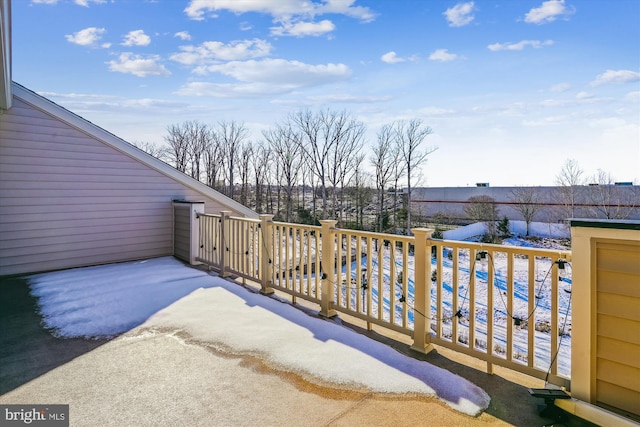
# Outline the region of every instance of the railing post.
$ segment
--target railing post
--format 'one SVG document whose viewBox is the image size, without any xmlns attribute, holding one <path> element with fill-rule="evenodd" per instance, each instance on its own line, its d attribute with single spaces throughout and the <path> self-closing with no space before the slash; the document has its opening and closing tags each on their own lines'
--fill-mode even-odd
<svg viewBox="0 0 640 427">
<path fill-rule="evenodd" d="M 261 243 L 259 251 L 260 267 L 260 278 L 261 288 L 260 293 L 265 294 L 270 294 L 274 293 L 274 289 L 271 287 L 273 272 L 273 261 L 271 258 L 270 252 L 272 247 L 273 223 L 272 218 L 273 220 L 274 215 L 266 214 L 259 215 L 261 222 L 260 226 L 261 230 Z"/>
<path fill-rule="evenodd" d="M 411 230 L 414 235 L 414 263 L 415 267 L 414 272 L 414 342 L 410 349 L 423 353 L 427 353 L 433 350 L 430 337 L 431 333 L 430 329 L 431 309 L 430 299 L 431 271 L 431 264 L 430 260 L 431 252 L 428 248 L 427 242 L 434 230 L 432 229 L 419 228 Z"/>
<path fill-rule="evenodd" d="M 221 243 L 223 247 L 221 252 L 220 259 L 220 277 L 225 277 L 229 276 L 229 272 L 227 270 L 227 265 L 229 261 L 229 256 L 230 246 L 233 242 L 228 241 L 231 236 L 229 225 L 227 220 L 231 213 L 231 211 L 221 211 L 221 224 L 220 228 L 221 234 Z"/>
<path fill-rule="evenodd" d="M 338 313 L 332 309 L 333 304 L 335 281 L 335 268 L 336 264 L 335 253 L 335 233 L 334 228 L 337 223 L 335 220 L 320 220 L 322 228 L 321 234 L 322 254 L 322 267 L 320 271 L 322 275 L 321 288 L 321 306 L 320 315 L 326 317 L 332 317 Z"/>
</svg>

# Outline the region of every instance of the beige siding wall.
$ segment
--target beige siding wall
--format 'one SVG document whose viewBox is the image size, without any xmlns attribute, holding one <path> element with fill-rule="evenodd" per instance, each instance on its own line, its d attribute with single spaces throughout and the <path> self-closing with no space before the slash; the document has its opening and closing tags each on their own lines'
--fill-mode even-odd
<svg viewBox="0 0 640 427">
<path fill-rule="evenodd" d="M 168 255 L 173 252 L 173 199 L 204 200 L 206 212 L 216 213 L 225 208 L 219 202 L 124 153 L 76 128 L 15 97 L 14 108 L 0 115 L 0 276 Z"/>
<path fill-rule="evenodd" d="M 628 419 L 640 420 L 640 320 L 640 221 L 604 220 L 586 220 L 576 219 L 571 221 L 572 247 L 572 332 L 571 401 L 557 400 L 557 405 L 598 425 L 636 425 Z"/>
<path fill-rule="evenodd" d="M 597 285 L 596 290 L 597 324 L 596 355 L 596 402 L 627 411 L 640 416 L 640 244 L 608 243 L 610 242 L 596 242 Z"/>
</svg>

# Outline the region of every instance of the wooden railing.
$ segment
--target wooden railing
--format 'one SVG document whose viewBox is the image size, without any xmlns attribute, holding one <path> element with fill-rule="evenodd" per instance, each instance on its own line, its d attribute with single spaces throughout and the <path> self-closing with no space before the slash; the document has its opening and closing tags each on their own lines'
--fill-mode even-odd
<svg viewBox="0 0 640 427">
<path fill-rule="evenodd" d="M 426 353 L 434 343 L 485 360 L 489 371 L 497 364 L 564 386 L 569 386 L 570 368 L 558 362 L 568 363 L 570 346 L 560 346 L 562 339 L 569 341 L 571 282 L 568 277 L 559 278 L 562 269 L 570 260 L 570 251 L 539 249 L 432 239 L 430 229 L 413 229 L 413 237 L 339 229 L 335 227 L 336 221 L 321 221 L 321 227 L 271 221 L 272 215 L 262 215 L 259 220 L 230 217 L 227 211 L 217 215 L 199 214 L 200 250 L 197 260 L 219 271 L 221 276 L 234 275 L 260 284 L 263 294 L 277 290 L 291 295 L 295 303 L 297 297 L 319 304 L 321 316 L 332 316 L 340 312 L 366 321 L 368 328 L 378 325 L 413 337 L 413 349 Z"/>
</svg>

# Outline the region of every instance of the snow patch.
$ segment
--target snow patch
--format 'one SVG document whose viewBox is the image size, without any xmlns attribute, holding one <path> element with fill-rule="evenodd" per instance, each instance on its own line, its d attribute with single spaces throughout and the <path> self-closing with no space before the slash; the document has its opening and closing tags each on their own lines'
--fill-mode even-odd
<svg viewBox="0 0 640 427">
<path fill-rule="evenodd" d="M 488 407 L 490 398 L 485 391 L 465 379 L 445 370 L 401 354 L 389 347 L 332 322 L 312 317 L 289 305 L 249 291 L 220 278 L 187 267 L 172 257 L 144 261 L 70 270 L 29 277 L 33 294 L 38 297 L 46 326 L 55 330 L 58 335 L 66 337 L 89 337 L 114 336 L 141 325 L 146 328 L 166 328 L 185 331 L 197 340 L 223 346 L 239 354 L 253 354 L 282 369 L 317 378 L 324 382 L 361 387 L 380 393 L 417 393 L 439 398 L 452 408 L 475 417 Z"/>
</svg>

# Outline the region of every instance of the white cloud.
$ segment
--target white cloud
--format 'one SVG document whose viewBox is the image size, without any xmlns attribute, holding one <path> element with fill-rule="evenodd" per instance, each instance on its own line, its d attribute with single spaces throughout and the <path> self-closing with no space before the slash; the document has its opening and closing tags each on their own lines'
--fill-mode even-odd
<svg viewBox="0 0 640 427">
<path fill-rule="evenodd" d="M 529 46 L 535 48 L 541 48 L 545 46 L 549 46 L 554 44 L 553 40 L 540 41 L 538 40 L 523 40 L 517 43 L 498 43 L 492 44 L 487 46 L 489 50 L 494 51 L 500 51 L 504 50 L 517 51 L 523 50 L 525 47 Z"/>
<path fill-rule="evenodd" d="M 263 57 L 269 55 L 272 49 L 272 45 L 267 41 L 259 39 L 251 40 L 239 40 L 233 41 L 227 44 L 216 41 L 207 41 L 198 46 L 180 46 L 181 52 L 171 55 L 170 59 L 186 65 L 204 65 L 213 63 L 217 61 L 225 61 L 240 60 Z"/>
<path fill-rule="evenodd" d="M 640 72 L 630 71 L 632 70 L 608 70 L 603 73 L 597 76 L 595 80 L 590 83 L 591 86 L 597 86 L 605 84 L 616 83 L 625 83 L 634 82 L 640 80 Z"/>
<path fill-rule="evenodd" d="M 555 21 L 558 16 L 566 15 L 570 15 L 574 13 L 574 9 L 565 7 L 565 0 L 549 0 L 543 2 L 541 6 L 536 8 L 532 8 L 525 16 L 525 22 L 539 25 Z"/>
<path fill-rule="evenodd" d="M 375 103 L 389 101 L 391 98 L 391 96 L 369 96 L 363 95 L 341 94 L 327 94 L 329 95 L 312 96 L 306 98 L 315 103 L 325 104 L 332 103 L 351 103 L 358 104 Z"/>
<path fill-rule="evenodd" d="M 418 110 L 420 114 L 428 117 L 441 116 L 451 116 L 458 113 L 456 110 L 448 108 L 436 107 L 425 107 Z"/>
<path fill-rule="evenodd" d="M 319 22 L 298 22 L 294 23 L 288 22 L 282 22 L 280 26 L 271 28 L 271 34 L 277 36 L 294 36 L 298 37 L 309 36 L 319 36 L 331 32 L 335 29 L 335 25 L 329 20 L 323 20 Z"/>
<path fill-rule="evenodd" d="M 89 3 L 94 3 L 99 4 L 106 3 L 106 0 L 74 0 L 75 4 L 80 6 L 89 7 Z M 57 4 L 60 0 L 31 0 L 32 3 L 37 4 L 48 4 L 53 5 Z"/>
<path fill-rule="evenodd" d="M 101 4 L 106 3 L 106 0 L 74 0 L 74 2 L 78 5 L 86 7 L 89 7 L 89 4 L 92 3 Z"/>
<path fill-rule="evenodd" d="M 640 102 L 640 91 L 633 91 L 626 94 L 624 99 L 628 101 L 635 102 Z"/>
<path fill-rule="evenodd" d="M 122 45 L 127 46 L 148 46 L 151 42 L 151 38 L 145 34 L 143 30 L 135 30 L 131 31 L 125 35 Z"/>
<path fill-rule="evenodd" d="M 452 61 L 458 58 L 458 55 L 451 53 L 449 53 L 447 49 L 438 49 L 436 50 L 430 54 L 429 59 L 431 60 L 435 60 L 445 62 Z"/>
<path fill-rule="evenodd" d="M 551 86 L 549 90 L 552 92 L 564 92 L 568 91 L 571 87 L 572 86 L 568 83 L 564 82 L 562 83 L 556 84 L 552 86 Z"/>
<path fill-rule="evenodd" d="M 263 59 L 265 60 L 234 61 L 223 64 L 211 65 L 206 69 L 210 72 L 216 72 L 233 78 L 242 82 L 255 82 L 296 86 L 297 87 L 305 87 L 343 80 L 349 77 L 351 73 L 348 67 L 343 64 L 312 65 L 297 61 L 291 61 L 280 59 Z"/>
<path fill-rule="evenodd" d="M 159 55 L 152 55 L 145 57 L 128 52 L 120 54 L 117 61 L 111 61 L 107 62 L 110 71 L 119 72 L 127 74 L 132 74 L 139 77 L 144 77 L 153 75 L 162 76 L 167 76 L 171 74 L 163 65 L 159 63 L 160 59 Z"/>
<path fill-rule="evenodd" d="M 186 31 L 179 31 L 181 32 L 176 32 L 174 35 L 174 37 L 180 38 L 182 40 L 186 41 L 191 40 L 191 35 Z"/>
<path fill-rule="evenodd" d="M 238 14 L 250 12 L 264 13 L 272 16 L 277 20 L 284 18 L 297 20 L 301 17 L 313 17 L 328 13 L 345 15 L 359 19 L 365 22 L 375 20 L 375 14 L 368 7 L 354 6 L 355 0 L 326 0 L 321 3 L 304 0 L 255 0 L 247 1 L 225 0 L 191 0 L 189 5 L 183 10 L 189 18 L 196 20 L 203 20 L 206 13 L 214 14 L 218 11 L 225 10 Z"/>
<path fill-rule="evenodd" d="M 449 26 L 454 27 L 459 27 L 464 26 L 472 22 L 474 18 L 473 14 L 474 8 L 474 2 L 470 1 L 472 2 L 460 3 L 446 10 L 443 14 L 446 18 L 449 23 Z"/>
<path fill-rule="evenodd" d="M 234 97 L 247 97 L 264 96 L 288 93 L 301 88 L 311 87 L 346 80 L 352 72 L 345 64 L 310 65 L 297 61 L 289 61 L 281 59 L 263 59 L 265 60 L 236 61 L 208 66 L 205 71 L 218 73 L 237 80 L 237 83 L 190 82 L 183 86 L 177 93 L 178 95 L 191 96 L 208 96 L 221 98 Z"/>
<path fill-rule="evenodd" d="M 593 95 L 588 93 L 588 92 L 583 91 L 576 93 L 576 99 L 581 100 L 593 99 Z"/>
<path fill-rule="evenodd" d="M 92 46 L 96 44 L 96 42 L 100 40 L 102 36 L 106 31 L 104 28 L 90 27 L 84 29 L 70 35 L 64 35 L 69 42 L 83 46 Z"/>
<path fill-rule="evenodd" d="M 407 59 L 400 57 L 398 57 L 395 51 L 391 51 L 382 55 L 381 58 L 382 61 L 389 64 L 393 64 L 403 62 L 407 61 L 405 60 Z"/>
</svg>

